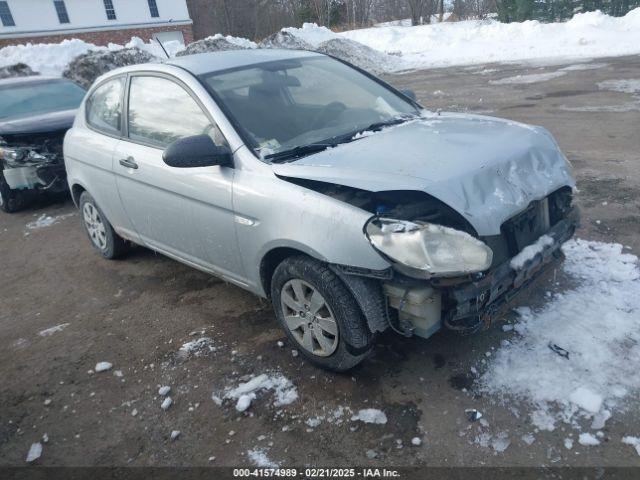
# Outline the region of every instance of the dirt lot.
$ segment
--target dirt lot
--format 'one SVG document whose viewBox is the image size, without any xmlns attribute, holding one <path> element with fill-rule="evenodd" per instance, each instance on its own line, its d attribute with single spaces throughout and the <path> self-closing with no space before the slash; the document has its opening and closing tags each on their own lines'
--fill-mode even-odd
<svg viewBox="0 0 640 480">
<path fill-rule="evenodd" d="M 564 448 L 565 426 L 551 432 L 534 432 L 525 404 L 473 393 L 474 376 L 469 371 L 508 335 L 498 327 L 470 338 L 442 332 L 428 341 L 383 335 L 370 360 L 347 376 L 330 374 L 305 364 L 293 351 L 276 325 L 269 305 L 238 288 L 140 248 L 123 261 L 111 262 L 99 258 L 90 247 L 70 201 L 39 205 L 17 215 L 0 215 L 0 380 L 0 463 L 23 466 L 29 446 L 48 434 L 40 465 L 250 465 L 249 451 L 258 451 L 282 465 L 555 465 L 640 465 L 640 455 L 619 440 L 631 430 L 640 435 L 640 409 L 632 409 L 609 420 L 600 446 Z M 490 82 L 509 77 L 558 71 L 562 66 L 493 65 L 414 72 L 387 78 L 399 88 L 414 88 L 425 107 L 488 114 L 548 127 L 573 164 L 578 177 L 584 222 L 579 237 L 621 243 L 640 254 L 640 100 L 627 93 L 598 89 L 598 81 L 640 78 L 640 56 L 593 61 L 607 64 L 590 70 L 571 70 L 553 79 L 526 84 Z M 233 403 L 215 404 L 212 396 L 254 374 L 279 371 L 297 387 L 298 401 L 276 408 L 272 394 L 261 395 L 246 413 L 236 412 Z M 384 410 L 389 420 L 384 426 L 350 421 L 348 412 L 340 419 L 310 425 L 304 422 L 342 406 L 355 410 L 372 406 Z M 502 453 L 473 441 L 482 428 L 508 433 L 510 444 Z M 522 304 L 539 305 L 551 283 L 545 278 Z M 479 408 L 488 422 L 488 428 L 466 419 L 465 408 Z M 173 405 L 163 412 L 158 387 L 169 384 Z M 26 226 L 43 215 L 58 217 L 52 226 L 31 229 Z M 208 336 L 201 350 L 180 353 L 182 344 Z M 114 364 L 110 371 L 94 374 L 93 367 L 102 360 Z M 529 446 L 521 436 L 534 433 L 536 441 Z M 410 445 L 416 435 L 424 440 L 420 446 Z M 174 429 L 182 433 L 176 441 L 169 438 Z M 65 323 L 58 331 L 39 332 Z"/>
</svg>

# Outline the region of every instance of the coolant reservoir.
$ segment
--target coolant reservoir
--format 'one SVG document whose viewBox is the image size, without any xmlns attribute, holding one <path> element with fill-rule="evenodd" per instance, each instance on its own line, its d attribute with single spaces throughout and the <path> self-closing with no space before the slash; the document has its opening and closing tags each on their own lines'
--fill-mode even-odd
<svg viewBox="0 0 640 480">
<path fill-rule="evenodd" d="M 384 284 L 384 291 L 388 298 L 390 306 L 398 311 L 401 322 L 409 322 L 414 328 L 413 334 L 427 339 L 441 328 L 441 293 L 430 287 L 407 287 L 391 284 Z"/>
</svg>

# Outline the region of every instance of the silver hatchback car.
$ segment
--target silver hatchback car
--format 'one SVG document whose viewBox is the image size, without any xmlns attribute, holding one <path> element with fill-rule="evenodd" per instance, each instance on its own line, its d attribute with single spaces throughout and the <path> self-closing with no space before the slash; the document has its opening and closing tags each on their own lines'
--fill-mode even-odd
<svg viewBox="0 0 640 480">
<path fill-rule="evenodd" d="M 490 324 L 515 294 L 523 290 L 553 259 L 561 256 L 560 246 L 573 235 L 579 220 L 572 202 L 573 181 L 568 163 L 552 136 L 542 128 L 483 116 L 428 112 L 407 92 L 403 93 L 359 69 L 323 54 L 285 50 L 249 50 L 191 55 L 159 64 L 139 65 L 116 70 L 98 79 L 89 91 L 63 144 L 69 184 L 92 244 L 105 258 L 121 257 L 132 243 L 142 245 L 272 300 L 276 316 L 288 336 L 308 359 L 325 368 L 340 371 L 356 366 L 370 352 L 376 333 L 389 329 L 426 338 L 443 328 L 471 334 Z"/>
</svg>

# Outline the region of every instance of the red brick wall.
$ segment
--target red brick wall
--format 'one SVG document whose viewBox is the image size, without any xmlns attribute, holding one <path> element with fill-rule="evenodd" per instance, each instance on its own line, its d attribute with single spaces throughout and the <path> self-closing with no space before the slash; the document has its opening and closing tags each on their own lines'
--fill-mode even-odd
<svg viewBox="0 0 640 480">
<path fill-rule="evenodd" d="M 180 26 L 172 26 L 141 28 L 89 32 L 74 32 L 67 34 L 44 36 L 25 37 L 9 39 L 0 39 L 0 48 L 5 46 L 30 43 L 58 43 L 65 39 L 77 38 L 99 46 L 105 46 L 109 43 L 124 44 L 130 41 L 131 37 L 136 36 L 142 38 L 145 42 L 149 42 L 155 33 L 179 30 L 183 32 L 184 39 L 186 44 L 193 42 L 193 33 L 191 25 L 184 25 Z"/>
</svg>

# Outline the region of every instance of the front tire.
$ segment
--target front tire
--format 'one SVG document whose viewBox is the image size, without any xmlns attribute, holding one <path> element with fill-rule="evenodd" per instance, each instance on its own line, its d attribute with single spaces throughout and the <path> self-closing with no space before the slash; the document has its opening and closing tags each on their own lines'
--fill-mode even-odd
<svg viewBox="0 0 640 480">
<path fill-rule="evenodd" d="M 371 350 L 374 337 L 367 327 L 366 321 L 355 299 L 337 275 L 320 262 L 305 256 L 296 256 L 285 259 L 276 269 L 272 277 L 271 294 L 274 309 L 278 320 L 290 340 L 309 361 L 325 369 L 340 372 L 349 370 L 364 360 Z"/>
<path fill-rule="evenodd" d="M 108 259 L 114 259 L 122 257 L 129 249 L 129 244 L 116 233 L 91 195 L 85 191 L 80 197 L 79 205 L 84 228 L 90 240 L 93 247 L 104 257 Z"/>
</svg>

